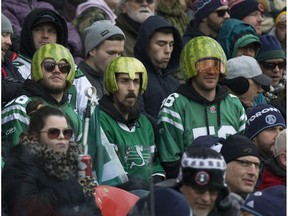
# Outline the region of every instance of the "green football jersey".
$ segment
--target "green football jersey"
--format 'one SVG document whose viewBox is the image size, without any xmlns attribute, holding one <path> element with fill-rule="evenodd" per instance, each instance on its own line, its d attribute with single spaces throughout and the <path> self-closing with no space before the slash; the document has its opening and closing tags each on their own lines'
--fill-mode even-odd
<svg viewBox="0 0 288 216">
<path fill-rule="evenodd" d="M 152 126 L 150 122 L 144 115 L 140 115 L 140 117 L 135 125 L 130 129 L 126 125 L 122 123 L 117 122 L 103 111 L 100 111 L 100 124 L 104 131 L 110 143 L 114 145 L 115 150 L 122 165 L 123 165 L 124 169 L 130 176 L 148 181 L 151 176 L 156 173 L 161 175 L 161 173 L 164 178 L 164 171 L 162 167 L 159 162 L 159 159 L 155 157 L 155 140 L 154 132 Z"/>
<path fill-rule="evenodd" d="M 18 144 L 19 142 L 19 137 L 21 133 L 27 130 L 29 125 L 30 121 L 29 117 L 26 112 L 26 107 L 28 103 L 34 99 L 40 99 L 46 104 L 51 106 L 55 106 L 55 104 L 50 104 L 41 98 L 37 97 L 30 97 L 23 95 L 8 103 L 2 110 L 1 116 L 2 120 L 2 141 L 4 144 L 9 149 Z M 83 122 L 79 116 L 74 110 L 70 104 L 67 102 L 58 106 L 64 113 L 68 117 L 71 128 L 74 130 L 74 136 L 73 141 L 79 144 L 81 143 L 82 139 Z"/>
<path fill-rule="evenodd" d="M 159 115 L 158 123 L 159 153 L 161 162 L 171 162 L 179 160 L 186 149 L 192 142 L 197 137 L 209 134 L 225 138 L 232 134 L 238 133 L 242 134 L 245 132 L 247 117 L 243 106 L 238 98 L 233 95 L 229 95 L 222 100 L 221 101 L 204 105 L 189 99 L 178 93 L 173 93 L 164 100 Z"/>
</svg>

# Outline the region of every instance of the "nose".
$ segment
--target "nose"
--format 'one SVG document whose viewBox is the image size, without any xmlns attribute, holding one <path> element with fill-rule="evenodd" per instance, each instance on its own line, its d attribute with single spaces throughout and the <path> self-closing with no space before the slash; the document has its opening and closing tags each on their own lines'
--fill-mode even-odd
<svg viewBox="0 0 288 216">
<path fill-rule="evenodd" d="M 201 194 L 201 199 L 204 201 L 209 201 L 210 199 L 210 193 L 208 189 L 206 192 L 205 190 L 205 192 Z"/>
<path fill-rule="evenodd" d="M 131 80 L 129 84 L 129 86 L 128 90 L 131 91 L 135 91 L 136 87 L 134 82 Z"/>
<path fill-rule="evenodd" d="M 49 35 L 49 32 L 47 30 L 43 30 L 42 33 L 42 37 L 46 37 L 46 39 Z"/>
<path fill-rule="evenodd" d="M 164 49 L 164 52 L 167 53 L 172 53 L 173 49 L 173 45 L 167 44 Z"/>
<path fill-rule="evenodd" d="M 224 19 L 229 19 L 230 17 L 230 15 L 227 11 L 224 16 Z"/>
</svg>

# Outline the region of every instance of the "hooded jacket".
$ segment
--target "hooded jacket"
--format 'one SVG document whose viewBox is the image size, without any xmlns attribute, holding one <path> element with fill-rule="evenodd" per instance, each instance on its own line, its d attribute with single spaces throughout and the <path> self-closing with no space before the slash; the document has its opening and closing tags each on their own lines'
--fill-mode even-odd
<svg viewBox="0 0 288 216">
<path fill-rule="evenodd" d="M 182 40 L 180 35 L 177 29 L 166 21 L 160 16 L 151 16 L 144 21 L 140 28 L 134 50 L 134 56 L 141 61 L 144 65 L 147 71 L 148 75 L 148 83 L 147 88 L 142 98 L 139 96 L 139 102 L 140 110 L 143 111 L 155 120 L 157 119 L 159 110 L 163 100 L 170 94 L 176 90 L 179 85 L 179 81 L 175 79 L 172 75 L 179 67 L 179 61 L 180 55 L 182 48 Z M 150 39 L 154 33 L 163 28 L 167 28 L 173 31 L 174 40 L 173 51 L 169 62 L 167 68 L 159 70 L 153 64 L 148 54 Z"/>
<path fill-rule="evenodd" d="M 237 56 L 234 54 L 237 49 L 238 51 L 238 46 L 236 46 L 237 42 L 237 40 L 245 35 L 250 34 L 256 37 L 258 37 L 256 32 L 254 28 L 250 25 L 241 21 L 236 19 L 231 18 L 226 21 L 225 21 L 220 30 L 217 36 L 217 40 L 218 42 L 222 47 L 226 55 L 227 59 L 228 60 Z M 261 45 L 260 39 L 259 41 L 259 45 Z"/>
</svg>

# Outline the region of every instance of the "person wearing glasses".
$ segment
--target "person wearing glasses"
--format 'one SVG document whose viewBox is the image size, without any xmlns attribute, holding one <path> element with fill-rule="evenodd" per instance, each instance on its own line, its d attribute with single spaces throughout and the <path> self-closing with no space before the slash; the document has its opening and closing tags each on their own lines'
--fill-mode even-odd
<svg viewBox="0 0 288 216">
<path fill-rule="evenodd" d="M 270 77 L 273 80 L 269 88 L 266 88 L 265 96 L 268 102 L 272 100 L 277 98 L 281 92 L 285 88 L 286 82 L 286 54 L 282 48 L 280 43 L 276 37 L 271 35 L 261 35 L 260 39 L 262 46 L 259 50 L 256 56 L 256 60 L 258 61 L 263 73 Z"/>
<path fill-rule="evenodd" d="M 203 0 L 201 1 L 192 1 L 191 7 L 194 12 L 194 16 L 195 18 L 191 20 L 188 24 L 183 36 L 183 42 L 184 46 L 189 40 L 198 36 L 208 36 L 216 39 L 217 35 L 219 32 L 223 24 L 226 20 L 230 18 L 230 10 L 228 7 L 228 0 Z"/>
<path fill-rule="evenodd" d="M 181 156 L 194 139 L 200 136 L 207 135 L 213 135 L 224 138 L 232 134 L 238 133 L 243 134 L 246 126 L 246 114 L 240 100 L 236 97 L 229 94 L 227 89 L 218 84 L 219 79 L 223 79 L 227 73 L 227 62 L 225 54 L 219 43 L 210 37 L 204 36 L 199 36 L 189 41 L 182 50 L 180 58 L 180 65 L 186 83 L 180 85 L 176 91 L 163 100 L 158 119 L 159 157 L 166 174 L 166 178 L 176 178 L 179 170 Z"/>
<path fill-rule="evenodd" d="M 73 57 L 67 48 L 59 44 L 47 44 L 40 47 L 35 53 L 32 59 L 31 72 L 32 80 L 29 79 L 25 80 L 22 89 L 18 93 L 18 97 L 7 104 L 2 110 L 2 147 L 5 147 L 9 149 L 19 143 L 19 137 L 22 132 L 26 130 L 29 125 L 29 117 L 25 110 L 28 103 L 35 98 L 41 98 L 45 104 L 60 108 L 67 116 L 71 122 L 70 124 L 74 132 L 73 141 L 81 144 L 82 134 L 82 121 L 80 117 L 76 112 L 69 102 L 68 94 L 67 91 L 74 81 L 75 73 L 75 67 Z"/>
<path fill-rule="evenodd" d="M 118 16 L 115 21 L 116 21 L 116 26 L 118 26 L 124 33 L 126 37 L 126 40 L 124 48 L 123 56 L 128 56 L 133 57 L 134 55 L 134 48 L 136 41 L 139 29 L 142 23 L 149 17 L 153 15 L 155 15 L 155 0 L 121 0 L 121 3 L 119 5 L 119 12 Z"/>
<path fill-rule="evenodd" d="M 73 142 L 72 139 L 74 133 L 69 124 L 70 120 L 66 116 L 58 107 L 48 105 L 41 100 L 35 99 L 28 103 L 26 109 L 27 115 L 30 120 L 28 127 L 22 134 L 18 145 L 14 146 L 11 150 L 8 156 L 2 173 L 3 199 L 7 205 L 8 215 L 22 215 L 32 216 L 41 215 L 45 216 L 58 215 L 87 215 L 96 216 L 99 211 L 96 206 L 95 199 L 93 193 L 96 185 L 91 177 L 83 177 L 79 178 L 77 175 L 78 169 L 77 163 L 78 157 L 83 151 L 82 146 Z"/>
<path fill-rule="evenodd" d="M 230 191 L 235 193 L 242 197 L 245 200 L 248 194 L 252 193 L 254 190 L 258 179 L 260 168 L 260 157 L 258 149 L 256 145 L 247 137 L 243 135 L 234 134 L 229 136 L 224 142 L 220 152 L 223 156 L 227 164 L 227 169 L 225 178 L 225 182 L 227 185 Z"/>
<path fill-rule="evenodd" d="M 230 17 L 236 19 L 243 21 L 243 22 L 251 25 L 255 30 L 259 37 L 262 33 L 262 28 L 263 28 L 262 24 L 264 20 L 264 9 L 263 5 L 256 0 L 233 0 L 229 2 L 229 6 L 231 10 L 231 12 Z"/>
</svg>

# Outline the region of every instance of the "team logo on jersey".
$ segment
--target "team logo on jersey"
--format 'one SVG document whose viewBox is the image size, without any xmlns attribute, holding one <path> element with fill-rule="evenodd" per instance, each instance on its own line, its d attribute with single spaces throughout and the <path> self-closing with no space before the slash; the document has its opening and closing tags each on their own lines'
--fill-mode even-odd
<svg viewBox="0 0 288 216">
<path fill-rule="evenodd" d="M 214 105 L 209 108 L 211 113 L 215 113 L 216 111 L 216 107 Z"/>
<path fill-rule="evenodd" d="M 207 172 L 203 171 L 198 171 L 200 172 L 196 173 L 195 178 L 195 182 L 199 185 L 204 186 L 208 184 L 210 180 L 210 176 Z"/>
</svg>

